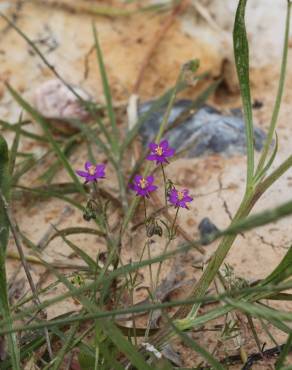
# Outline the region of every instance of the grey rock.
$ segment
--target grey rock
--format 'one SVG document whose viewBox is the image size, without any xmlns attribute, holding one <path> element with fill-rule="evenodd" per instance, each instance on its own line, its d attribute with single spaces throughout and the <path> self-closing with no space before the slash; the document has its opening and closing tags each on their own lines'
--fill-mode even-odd
<svg viewBox="0 0 292 370">
<path fill-rule="evenodd" d="M 205 237 L 204 236 L 220 231 L 219 230 L 215 224 L 211 222 L 211 220 L 207 217 L 202 219 L 198 226 L 198 228 L 200 232 L 201 237 Z"/>
<path fill-rule="evenodd" d="M 229 115 L 224 115 L 219 111 L 208 105 L 203 105 L 200 109 L 190 116 L 180 125 L 166 132 L 164 136 L 175 149 L 178 152 L 186 149 L 186 157 L 196 157 L 204 155 L 219 153 L 228 156 L 239 154 L 245 154 L 246 150 L 246 142 L 244 122 L 239 110 Z M 142 141 L 145 146 L 155 137 L 163 118 L 166 108 L 165 106 L 159 110 L 150 114 L 149 118 L 145 121 L 140 130 Z M 171 111 L 169 119 L 168 126 L 172 124 L 183 112 L 189 109 L 193 102 L 190 100 L 179 100 L 174 105 Z M 254 128 L 255 148 L 258 151 L 262 149 L 266 134 L 259 128 Z M 151 108 L 152 102 L 145 102 L 139 108 L 139 114 L 142 115 Z"/>
<path fill-rule="evenodd" d="M 198 227 L 200 233 L 200 237 L 203 245 L 208 244 L 209 240 L 209 237 L 218 232 L 219 230 L 215 224 L 207 217 L 205 218 L 203 218 L 199 224 Z"/>
</svg>

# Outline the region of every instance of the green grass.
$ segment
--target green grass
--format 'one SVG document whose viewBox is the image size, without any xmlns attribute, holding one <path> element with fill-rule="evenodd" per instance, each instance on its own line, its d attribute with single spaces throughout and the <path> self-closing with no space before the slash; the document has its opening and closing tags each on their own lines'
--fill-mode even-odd
<svg viewBox="0 0 292 370">
<path fill-rule="evenodd" d="M 1 369 L 23 369 L 28 359 L 36 359 L 42 369 L 60 369 L 72 358 L 84 369 L 174 369 L 169 360 L 159 358 L 162 350 L 175 336 L 191 351 L 197 354 L 204 368 L 221 370 L 226 368 L 223 359 L 214 352 L 189 336 L 188 332 L 194 330 L 204 336 L 204 326 L 213 328 L 215 319 L 222 321 L 221 333 L 215 328 L 216 336 L 224 345 L 226 338 L 241 335 L 231 330 L 238 311 L 247 319 L 249 329 L 255 340 L 255 348 L 261 347 L 254 323 L 259 323 L 270 340 L 274 340 L 273 333 L 278 330 L 288 337 L 276 363 L 276 370 L 289 369 L 287 357 L 291 349 L 291 331 L 292 313 L 281 309 L 269 307 L 266 301 L 288 302 L 292 300 L 292 295 L 286 291 L 292 288 L 292 247 L 288 249 L 279 264 L 266 277 L 252 285 L 231 274 L 227 276 L 222 273 L 226 258 L 238 234 L 279 220 L 292 214 L 292 201 L 288 201 L 274 208 L 250 215 L 255 204 L 266 191 L 292 167 L 292 155 L 272 171 L 271 167 L 278 155 L 278 138 L 270 154 L 282 98 L 286 73 L 291 4 L 288 2 L 281 71 L 274 109 L 264 149 L 257 164 L 254 155 L 254 139 L 249 72 L 249 54 L 245 16 L 246 0 L 239 0 L 235 19 L 233 36 L 235 60 L 242 100 L 247 140 L 247 164 L 245 192 L 233 219 L 228 227 L 203 239 L 181 242 L 166 235 L 172 226 L 159 214 L 166 244 L 172 243 L 172 249 L 154 257 L 150 253 L 150 239 L 145 237 L 144 251 L 149 255 L 139 256 L 137 260 L 125 263 L 121 257 L 130 240 L 132 222 L 136 224 L 140 201 L 128 191 L 128 182 L 139 169 L 145 176 L 151 172 L 150 164 L 144 165 L 145 151 L 132 167 L 129 160 L 140 128 L 153 112 L 167 105 L 166 113 L 155 139 L 158 143 L 165 133 L 173 128 L 168 125 L 170 111 L 178 94 L 186 88 L 185 71 L 193 65 L 194 80 L 203 80 L 206 76 L 197 73 L 198 62 L 186 63 L 178 72 L 177 83 L 155 101 L 150 111 L 142 115 L 134 127 L 126 133 L 119 126 L 98 33 L 93 23 L 93 37 L 106 104 L 101 115 L 101 107 L 91 102 L 80 101 L 91 115 L 91 122 L 85 125 L 77 120 L 71 124 L 80 131 L 74 137 L 57 139 L 51 131 L 50 123 L 11 86 L 6 86 L 15 101 L 43 130 L 43 135 L 35 135 L 26 130 L 21 115 L 17 124 L 0 121 L 1 128 L 15 134 L 10 149 L 0 135 L 0 296 L 0 336 L 5 336 L 8 357 L 0 365 Z M 6 201 L 13 215 L 13 209 L 23 197 L 30 204 L 41 206 L 42 202 L 56 197 L 82 214 L 90 209 L 96 218 L 87 227 L 76 225 L 61 229 L 55 228 L 42 248 L 49 248 L 51 241 L 65 243 L 84 264 L 84 268 L 67 272 L 46 261 L 40 249 L 32 240 L 33 235 L 25 235 L 14 220 L 19 239 L 56 280 L 38 291 L 41 301 L 37 307 L 34 303 L 35 292 L 31 292 L 9 304 L 5 264 L 10 225 L 7 216 Z M 213 242 L 219 240 L 218 246 L 186 298 L 167 302 L 156 302 L 154 285 L 150 288 L 148 301 L 140 305 L 131 304 L 139 284 L 138 274 L 185 253 Z M 88 186 L 82 185 L 71 163 L 72 154 L 79 145 L 85 146 L 93 162 L 95 147 L 104 154 L 115 176 L 114 191 L 106 189 L 101 180 L 92 197 Z M 117 319 L 123 315 L 151 314 L 157 309 L 162 310 L 163 320 L 158 329 L 149 326 L 129 328 Z M 107 252 L 101 261 L 99 252 L 93 257 L 70 238 L 74 235 L 92 235 L 105 245 Z M 68 302 L 71 297 L 80 303 L 79 307 L 70 306 L 69 312 L 50 321 L 37 313 L 61 302 Z M 23 137 L 47 146 L 47 151 L 41 159 L 35 158 L 33 153 L 23 153 L 19 149 Z M 41 171 L 38 186 L 23 185 L 22 178 L 41 168 L 42 158 L 51 158 L 51 167 Z M 215 90 L 219 82 L 210 83 L 194 101 L 193 109 L 198 109 Z M 31 46 L 47 67 L 52 67 L 38 48 L 25 34 L 6 18 L 10 25 Z M 48 343 L 43 334 L 44 329 L 48 331 L 54 357 L 49 358 Z M 210 294 L 209 290 L 215 280 L 220 282 L 221 291 Z M 59 286 L 66 288 L 64 293 L 56 293 L 50 299 L 45 296 Z M 61 183 L 56 183 L 56 175 L 63 169 L 67 180 Z M 243 363 L 249 355 L 242 346 L 238 352 Z M 189 112 L 185 111 L 176 121 L 177 126 Z M 55 76 L 71 89 L 55 69 Z M 171 317 L 169 309 L 176 309 L 175 315 Z M 122 303 L 125 296 L 129 300 L 127 305 Z M 118 218 L 114 226 L 112 218 Z M 139 342 L 141 335 L 144 345 Z"/>
</svg>

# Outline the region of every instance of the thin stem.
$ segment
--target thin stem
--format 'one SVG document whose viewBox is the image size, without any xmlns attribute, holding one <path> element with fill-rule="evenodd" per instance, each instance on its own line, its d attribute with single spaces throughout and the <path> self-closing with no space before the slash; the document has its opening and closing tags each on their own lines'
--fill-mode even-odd
<svg viewBox="0 0 292 370">
<path fill-rule="evenodd" d="M 172 225 L 171 225 L 169 238 L 166 244 L 165 245 L 162 255 L 164 255 L 167 251 L 170 244 L 173 239 L 174 232 L 174 228 L 177 218 L 179 210 L 179 207 L 177 207 L 176 213 L 174 218 L 173 221 Z M 157 289 L 158 283 L 163 261 L 160 261 L 158 266 L 155 283 L 155 289 Z"/>
<path fill-rule="evenodd" d="M 164 183 L 164 187 L 165 203 L 166 208 L 167 206 L 167 183 L 166 176 L 164 168 L 163 163 L 161 163 L 161 168 L 163 176 Z"/>
<path fill-rule="evenodd" d="M 282 59 L 280 76 L 277 94 L 275 102 L 271 120 L 267 137 L 257 168 L 256 173 L 260 172 L 263 168 L 265 164 L 266 160 L 272 141 L 280 109 L 284 88 L 285 79 L 286 75 L 288 50 L 289 36 L 290 23 L 291 3 L 290 1 L 287 1 L 287 6 L 286 21 L 284 42 Z"/>
<path fill-rule="evenodd" d="M 171 96 L 168 105 L 158 132 L 155 139 L 155 142 L 160 142 L 162 136 L 166 128 L 172 107 L 174 103 L 176 96 L 177 92 L 178 92 L 182 82 L 184 74 L 184 68 L 182 68 L 179 74 Z M 121 233 L 122 235 L 126 230 L 128 225 L 132 217 L 139 202 L 139 199 L 135 198 L 130 205 L 129 209 L 125 215 L 122 226 Z M 145 168 L 144 172 L 143 173 L 143 177 L 146 177 L 150 170 L 150 163 L 148 163 Z"/>
<path fill-rule="evenodd" d="M 146 226 L 147 216 L 147 214 L 146 201 L 145 197 L 143 197 L 144 209 L 145 222 L 144 220 L 145 226 Z M 147 227 L 146 227 L 146 231 L 147 231 Z"/>
</svg>

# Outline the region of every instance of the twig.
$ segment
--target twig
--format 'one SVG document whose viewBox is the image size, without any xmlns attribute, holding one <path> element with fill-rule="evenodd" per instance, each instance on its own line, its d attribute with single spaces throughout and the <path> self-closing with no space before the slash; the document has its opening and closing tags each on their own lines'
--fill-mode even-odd
<svg viewBox="0 0 292 370">
<path fill-rule="evenodd" d="M 88 269 L 86 265 L 71 264 L 60 262 L 62 261 L 45 261 L 44 259 L 44 262 L 39 258 L 37 256 L 29 255 L 24 255 L 25 260 L 31 263 L 44 265 L 45 262 L 53 264 L 55 268 L 64 269 L 86 270 Z M 16 253 L 12 251 L 8 251 L 7 253 L 7 257 L 13 259 L 20 259 L 19 255 Z"/>
<path fill-rule="evenodd" d="M 31 289 L 34 297 L 33 300 L 36 306 L 39 306 L 41 303 L 37 293 L 37 290 L 31 275 L 28 264 L 23 251 L 21 242 L 21 238 L 18 231 L 18 227 L 16 223 L 13 219 L 9 206 L 0 188 L 0 194 L 7 216 L 8 221 L 12 234 L 14 238 L 15 242 L 20 258 L 23 267 L 29 283 Z M 47 328 L 44 328 L 48 351 L 50 358 L 53 359 L 53 354 L 50 341 L 49 333 Z M 44 311 L 40 311 L 43 317 L 46 317 L 46 313 Z"/>
<path fill-rule="evenodd" d="M 241 369 L 242 370 L 250 370 L 252 367 L 254 363 L 268 359 L 274 358 L 280 355 L 285 345 L 286 344 L 282 344 L 282 345 L 271 348 L 261 352 L 254 353 L 248 356 L 248 360 L 247 361 Z M 232 365 L 236 364 L 241 363 L 241 359 L 240 355 L 231 355 L 233 356 L 228 356 L 221 360 L 220 361 L 221 364 L 228 365 Z M 195 368 L 198 370 L 211 370 L 211 367 L 207 366 L 203 366 L 205 367 L 201 367 Z M 290 348 L 290 353 L 292 349 L 292 348 Z"/>
</svg>

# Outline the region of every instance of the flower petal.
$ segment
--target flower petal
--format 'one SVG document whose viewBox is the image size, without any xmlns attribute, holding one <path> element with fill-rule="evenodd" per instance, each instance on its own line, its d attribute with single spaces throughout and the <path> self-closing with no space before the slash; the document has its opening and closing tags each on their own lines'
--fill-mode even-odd
<svg viewBox="0 0 292 370">
<path fill-rule="evenodd" d="M 157 190 L 158 187 L 155 185 L 150 185 L 147 187 L 147 191 L 150 192 L 152 192 L 156 190 Z"/>
<path fill-rule="evenodd" d="M 104 172 L 105 168 L 105 164 L 97 164 L 96 167 L 96 171 L 100 171 L 103 170 Z"/>
<path fill-rule="evenodd" d="M 140 175 L 135 175 L 134 180 L 136 184 L 139 184 L 141 179 L 142 179 L 142 176 Z"/>
<path fill-rule="evenodd" d="M 157 157 L 159 157 L 155 154 L 150 154 L 145 158 L 148 160 L 152 161 L 157 160 Z"/>
<path fill-rule="evenodd" d="M 148 144 L 148 146 L 151 151 L 155 151 L 157 149 L 158 145 L 156 143 L 152 142 Z"/>
<path fill-rule="evenodd" d="M 153 183 L 154 181 L 154 176 L 151 175 L 146 178 L 146 179 L 149 185 Z"/>
<path fill-rule="evenodd" d="M 165 139 L 161 141 L 159 145 L 163 150 L 163 151 L 167 150 L 167 149 L 169 146 L 168 140 Z"/>
<path fill-rule="evenodd" d="M 171 148 L 167 148 L 164 152 L 164 154 L 166 157 L 170 157 L 174 155 L 175 153 L 175 149 Z"/>
<path fill-rule="evenodd" d="M 92 163 L 88 161 L 85 163 L 85 168 L 88 172 L 89 168 L 92 166 Z"/>
<path fill-rule="evenodd" d="M 76 174 L 82 177 L 87 177 L 88 175 L 88 173 L 84 171 L 80 170 L 78 170 L 77 169 Z"/>
</svg>

